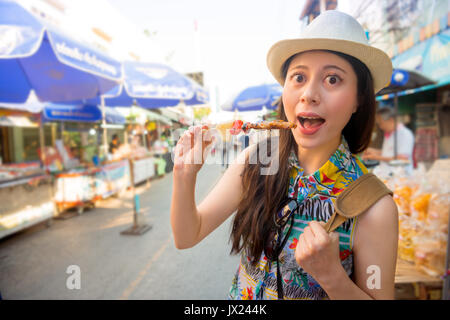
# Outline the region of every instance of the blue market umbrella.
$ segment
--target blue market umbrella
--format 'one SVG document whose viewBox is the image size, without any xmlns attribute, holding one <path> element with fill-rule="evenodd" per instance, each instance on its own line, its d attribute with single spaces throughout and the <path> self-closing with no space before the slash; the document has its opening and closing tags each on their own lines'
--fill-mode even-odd
<svg viewBox="0 0 450 320">
<path fill-rule="evenodd" d="M 187 106 L 194 105 L 205 104 L 209 102 L 209 95 L 207 91 L 204 88 L 197 84 L 192 80 L 193 84 L 194 95 L 191 99 L 183 101 Z"/>
<path fill-rule="evenodd" d="M 207 103 L 209 99 L 208 93 L 199 85 L 189 78 L 177 72 L 168 66 L 163 64 L 125 61 L 123 64 L 124 81 L 122 85 L 114 88 L 103 96 L 85 100 L 81 103 L 88 104 L 97 104 L 103 106 L 109 106 L 130 107 L 135 104 L 143 108 L 150 109 L 175 106 L 183 101 L 187 105 L 194 105 Z M 104 127 L 104 146 L 107 147 L 106 138 L 106 127 Z"/>
<path fill-rule="evenodd" d="M 208 101 L 208 96 L 205 90 L 187 77 L 177 72 L 165 64 L 124 61 L 122 65 L 123 68 L 124 80 L 122 85 L 115 87 L 110 91 L 99 97 L 77 101 L 81 104 L 88 104 L 115 107 L 130 107 L 135 104 L 143 108 L 150 109 L 175 106 L 182 101 L 188 105 L 192 105 L 204 103 Z M 104 149 L 107 145 L 106 136 L 106 127 L 104 127 Z"/>
<path fill-rule="evenodd" d="M 262 110 L 264 106 L 267 109 L 271 109 L 273 110 L 277 108 L 277 101 L 280 97 L 282 93 L 282 87 L 278 84 L 266 84 L 262 85 L 249 87 L 240 92 L 233 100 L 231 104 L 222 108 L 226 111 L 232 111 L 236 110 L 245 112 L 246 111 L 255 111 Z"/>
<path fill-rule="evenodd" d="M 31 14 L 15 2 L 0 0 L 0 101 L 21 103 L 26 101 L 32 89 L 40 101 L 70 101 L 93 98 L 109 91 L 121 81 L 122 77 L 121 64 L 107 56 L 60 33 L 45 26 Z"/>
<path fill-rule="evenodd" d="M 168 66 L 163 64 L 155 63 L 133 62 L 127 61 L 123 63 L 124 81 L 117 96 L 113 93 L 107 93 L 104 97 L 104 104 L 108 106 L 132 106 L 134 103 L 141 107 L 149 109 L 165 107 L 176 106 L 182 101 L 187 105 L 191 105 L 207 103 L 209 98 L 207 92 L 199 85 L 192 80 Z"/>
</svg>

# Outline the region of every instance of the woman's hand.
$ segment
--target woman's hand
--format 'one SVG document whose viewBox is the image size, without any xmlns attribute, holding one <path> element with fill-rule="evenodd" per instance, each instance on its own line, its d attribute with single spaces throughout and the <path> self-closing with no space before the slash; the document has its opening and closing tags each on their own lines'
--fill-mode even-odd
<svg viewBox="0 0 450 320">
<path fill-rule="evenodd" d="M 334 275 L 339 268 L 343 268 L 340 260 L 339 251 L 339 234 L 335 232 L 328 234 L 324 228 L 325 223 L 323 222 L 311 221 L 300 236 L 295 252 L 295 257 L 298 264 L 319 283 L 328 281 L 328 279 Z"/>
<path fill-rule="evenodd" d="M 174 175 L 184 175 L 195 176 L 202 167 L 207 156 L 212 142 L 215 140 L 207 126 L 193 126 L 183 134 L 176 145 L 174 157 Z"/>
</svg>

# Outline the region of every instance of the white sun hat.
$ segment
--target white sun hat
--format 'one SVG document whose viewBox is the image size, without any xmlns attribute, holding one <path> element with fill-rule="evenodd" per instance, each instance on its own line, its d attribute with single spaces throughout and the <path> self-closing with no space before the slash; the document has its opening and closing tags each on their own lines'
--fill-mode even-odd
<svg viewBox="0 0 450 320">
<path fill-rule="evenodd" d="M 283 86 L 284 80 L 282 73 L 282 68 L 285 61 L 295 54 L 312 50 L 330 50 L 340 52 L 355 57 L 365 64 L 370 71 L 374 82 L 374 89 L 375 93 L 388 85 L 391 79 L 392 73 L 392 63 L 389 57 L 384 51 L 369 45 L 366 35 L 361 25 L 351 16 L 345 13 L 335 10 L 328 10 L 321 14 L 316 18 L 304 29 L 299 38 L 282 40 L 274 44 L 269 50 L 267 56 L 267 64 L 270 71 L 278 82 Z"/>
</svg>

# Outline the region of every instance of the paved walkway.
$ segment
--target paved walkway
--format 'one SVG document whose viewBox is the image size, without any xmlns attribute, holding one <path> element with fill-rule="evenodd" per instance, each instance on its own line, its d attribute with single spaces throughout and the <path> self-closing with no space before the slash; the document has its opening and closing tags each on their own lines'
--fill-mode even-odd
<svg viewBox="0 0 450 320">
<path fill-rule="evenodd" d="M 141 236 L 124 236 L 119 233 L 131 226 L 133 219 L 133 211 L 130 191 L 120 198 L 110 198 L 97 204 L 97 208 L 86 211 L 83 215 L 66 220 L 55 220 L 49 229 L 43 223 L 4 239 L 0 240 L 0 291 L 4 299 L 226 299 L 233 275 L 238 265 L 238 257 L 229 255 L 231 246 L 228 242 L 231 218 L 194 248 L 180 251 L 174 247 L 170 224 L 170 204 L 172 185 L 172 173 L 158 180 L 153 180 L 149 188 L 144 185 L 136 189 L 141 195 L 141 209 L 152 229 Z M 220 164 L 208 164 L 200 171 L 197 186 L 197 201 L 201 200 L 222 175 Z M 66 283 L 72 275 L 65 272 L 71 264 L 79 267 L 81 278 L 80 289 L 68 289 Z"/>
</svg>

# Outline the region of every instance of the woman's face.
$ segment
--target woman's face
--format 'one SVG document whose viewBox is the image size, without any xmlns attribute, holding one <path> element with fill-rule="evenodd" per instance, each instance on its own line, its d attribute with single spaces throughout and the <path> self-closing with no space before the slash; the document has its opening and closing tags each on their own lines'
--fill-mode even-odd
<svg viewBox="0 0 450 320">
<path fill-rule="evenodd" d="M 342 131 L 352 115 L 357 109 L 357 77 L 350 63 L 337 55 L 324 51 L 308 51 L 296 55 L 292 60 L 288 68 L 282 96 L 285 112 L 288 120 L 297 124 L 296 128 L 292 129 L 294 137 L 299 147 L 308 149 L 327 146 L 340 141 Z"/>
</svg>

